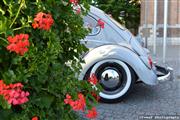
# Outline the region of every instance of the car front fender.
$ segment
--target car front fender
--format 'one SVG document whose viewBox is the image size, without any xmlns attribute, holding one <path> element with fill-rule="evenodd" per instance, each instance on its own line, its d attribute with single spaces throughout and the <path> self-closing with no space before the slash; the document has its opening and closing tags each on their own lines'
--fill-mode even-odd
<svg viewBox="0 0 180 120">
<path fill-rule="evenodd" d="M 84 79 L 84 77 L 89 69 L 98 62 L 103 60 L 110 59 L 115 59 L 120 60 L 126 63 L 130 66 L 131 66 L 138 76 L 140 80 L 141 80 L 145 83 L 151 85 L 155 85 L 158 83 L 157 78 L 156 72 L 152 69 L 149 69 L 143 62 L 137 54 L 132 50 L 130 48 L 118 45 L 104 45 L 93 49 L 83 58 L 85 62 L 85 63 L 82 64 L 82 69 L 80 74 L 79 77 L 80 80 Z"/>
</svg>

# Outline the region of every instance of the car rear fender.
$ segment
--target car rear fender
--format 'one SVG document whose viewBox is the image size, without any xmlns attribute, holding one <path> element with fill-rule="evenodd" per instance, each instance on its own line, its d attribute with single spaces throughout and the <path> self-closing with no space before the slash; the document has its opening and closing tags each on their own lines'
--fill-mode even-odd
<svg viewBox="0 0 180 120">
<path fill-rule="evenodd" d="M 103 60 L 110 59 L 114 59 L 123 61 L 133 68 L 137 75 L 140 79 L 141 80 L 145 83 L 150 85 L 154 85 L 158 83 L 157 78 L 156 72 L 152 69 L 150 69 L 145 65 L 137 54 L 133 51 L 130 48 L 118 45 L 104 45 L 93 49 L 87 54 L 85 55 L 83 59 L 84 59 L 85 63 L 82 64 L 82 68 L 81 72 L 79 76 L 79 79 L 82 80 L 86 74 L 89 69 L 98 62 Z"/>
</svg>

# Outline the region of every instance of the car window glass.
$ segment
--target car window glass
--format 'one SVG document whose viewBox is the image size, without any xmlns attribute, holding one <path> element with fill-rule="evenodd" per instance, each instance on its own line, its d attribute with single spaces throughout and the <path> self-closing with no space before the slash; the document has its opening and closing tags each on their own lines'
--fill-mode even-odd
<svg viewBox="0 0 180 120">
<path fill-rule="evenodd" d="M 88 34 L 90 35 L 94 35 L 98 34 L 99 30 L 100 32 L 100 28 L 101 27 L 97 26 L 97 20 L 88 15 L 89 16 L 85 16 L 83 20 L 84 22 L 84 27 L 88 29 L 90 29 L 91 33 Z"/>
</svg>

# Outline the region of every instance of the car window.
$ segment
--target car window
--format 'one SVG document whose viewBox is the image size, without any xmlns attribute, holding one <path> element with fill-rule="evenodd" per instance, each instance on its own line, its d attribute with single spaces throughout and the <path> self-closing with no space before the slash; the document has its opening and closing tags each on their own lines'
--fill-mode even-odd
<svg viewBox="0 0 180 120">
<path fill-rule="evenodd" d="M 97 26 L 97 24 L 98 24 L 96 19 L 88 15 L 83 18 L 84 23 L 84 27 L 90 30 L 91 32 L 89 34 L 90 36 L 95 35 L 97 35 L 100 31 L 100 26 Z"/>
</svg>

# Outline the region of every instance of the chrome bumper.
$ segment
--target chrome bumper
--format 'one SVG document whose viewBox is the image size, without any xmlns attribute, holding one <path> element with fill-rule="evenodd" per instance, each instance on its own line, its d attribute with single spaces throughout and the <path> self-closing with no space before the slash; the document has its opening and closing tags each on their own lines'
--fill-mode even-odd
<svg viewBox="0 0 180 120">
<path fill-rule="evenodd" d="M 165 68 L 166 67 L 157 66 L 156 64 L 157 78 L 159 82 L 161 82 L 169 80 L 172 80 L 173 78 L 173 68 L 169 67 Z"/>
</svg>

